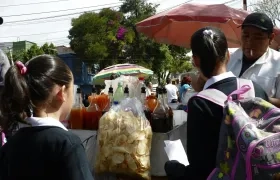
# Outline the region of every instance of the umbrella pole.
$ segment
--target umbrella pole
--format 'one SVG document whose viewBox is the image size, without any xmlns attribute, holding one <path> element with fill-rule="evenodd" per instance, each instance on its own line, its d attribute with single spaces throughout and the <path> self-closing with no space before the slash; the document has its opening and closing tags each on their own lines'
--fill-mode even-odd
<svg viewBox="0 0 280 180">
<path fill-rule="evenodd" d="M 243 0 L 243 10 L 247 11 L 247 0 Z"/>
</svg>

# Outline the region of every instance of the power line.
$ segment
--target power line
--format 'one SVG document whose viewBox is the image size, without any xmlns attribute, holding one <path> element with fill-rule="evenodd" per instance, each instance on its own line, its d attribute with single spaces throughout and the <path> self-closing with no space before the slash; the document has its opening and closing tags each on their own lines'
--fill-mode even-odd
<svg viewBox="0 0 280 180">
<path fill-rule="evenodd" d="M 22 6 L 33 5 L 40 4 L 44 4 L 57 2 L 70 1 L 68 0 L 57 0 L 53 1 L 46 1 L 42 2 L 30 3 L 22 4 L 18 4 L 4 5 L 0 6 L 0 8 L 3 7 L 7 7 Z"/>
<path fill-rule="evenodd" d="M 70 41 L 67 36 L 63 37 L 51 38 L 50 39 L 46 38 L 47 39 L 42 39 L 32 40 L 23 38 L 20 40 L 16 40 L 19 41 L 24 41 L 39 42 L 54 41 Z"/>
<path fill-rule="evenodd" d="M 231 0 L 226 2 L 222 3 L 224 4 L 227 4 L 232 3 L 237 1 L 239 0 Z"/>
<path fill-rule="evenodd" d="M 194 0 L 189 0 L 189 1 L 176 5 L 165 9 L 157 13 L 158 14 L 169 10 L 182 5 L 185 4 L 189 3 L 190 2 Z"/>
<path fill-rule="evenodd" d="M 38 24 L 51 22 L 64 21 L 69 20 L 75 17 L 69 17 L 70 15 L 69 16 L 65 18 L 55 19 L 37 19 L 32 22 L 26 21 L 28 22 L 16 22 L 12 24 L 9 21 L 8 24 L 6 23 L 3 24 L 2 27 L 5 26 L 21 26 L 23 25 Z M 88 11 L 85 11 L 81 12 L 77 13 L 77 14 L 81 13 L 85 12 L 89 12 Z M 101 9 L 95 9 L 97 10 L 93 10 L 93 11 L 97 11 Z M 105 7 L 108 8 L 113 8 L 111 7 Z M 116 6 L 119 7 L 121 6 Z M 75 15 L 76 15 L 76 14 L 72 14 Z"/>
<path fill-rule="evenodd" d="M 23 25 L 38 24 L 51 22 L 55 22 L 69 20 L 73 18 L 74 17 L 66 17 L 68 18 L 54 19 L 45 20 L 43 21 L 39 20 L 31 22 L 25 22 L 19 23 L 21 22 L 9 25 L 5 24 L 1 25 L 2 27 L 5 26 L 19 26 Z"/>
<path fill-rule="evenodd" d="M 4 17 L 12 17 L 19 16 L 34 15 L 38 14 L 51 13 L 60 12 L 67 11 L 76 10 L 88 8 L 92 8 L 96 7 L 105 6 L 109 5 L 120 4 L 120 2 L 116 3 L 112 3 L 104 4 L 100 5 L 92 6 L 77 8 L 69 9 L 59 10 L 51 11 L 39 12 L 24 14 L 17 14 L 13 15 L 1 16 Z"/>
<path fill-rule="evenodd" d="M 1 38 L 9 38 L 14 37 L 29 36 L 38 35 L 49 34 L 63 32 L 69 31 L 69 29 L 61 31 L 48 32 L 44 33 L 29 34 L 21 35 L 14 36 L 10 36 L 0 37 Z"/>
<path fill-rule="evenodd" d="M 66 37 L 61 37 L 59 38 L 47 39 L 41 40 L 43 39 L 39 40 L 33 40 L 36 42 L 40 42 L 53 41 L 69 41 L 71 40 Z"/>
<path fill-rule="evenodd" d="M 8 24 L 22 22 L 34 21 L 37 20 L 50 19 L 54 18 L 67 16 L 80 14 L 83 13 L 96 11 L 104 9 L 105 8 L 99 8 L 101 9 L 96 9 L 88 11 L 79 12 L 67 14 L 52 16 L 44 17 L 40 18 L 28 19 L 25 20 L 11 21 L 5 23 Z M 104 7 L 106 8 L 121 7 L 119 6 L 112 6 L 110 7 Z"/>
</svg>

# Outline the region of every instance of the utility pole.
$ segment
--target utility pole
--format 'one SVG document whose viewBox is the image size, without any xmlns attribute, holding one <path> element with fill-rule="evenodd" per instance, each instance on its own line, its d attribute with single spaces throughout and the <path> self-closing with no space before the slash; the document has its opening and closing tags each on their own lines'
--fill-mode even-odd
<svg viewBox="0 0 280 180">
<path fill-rule="evenodd" d="M 243 0 L 243 10 L 247 11 L 247 0 Z"/>
<path fill-rule="evenodd" d="M 13 58 L 12 48 L 10 47 L 8 47 L 9 52 L 10 56 L 10 64 L 13 66 L 14 65 Z"/>
</svg>

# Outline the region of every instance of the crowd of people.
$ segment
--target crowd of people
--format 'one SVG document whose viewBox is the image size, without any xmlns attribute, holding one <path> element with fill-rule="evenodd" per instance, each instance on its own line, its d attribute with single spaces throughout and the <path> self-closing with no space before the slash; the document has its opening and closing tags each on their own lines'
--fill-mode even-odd
<svg viewBox="0 0 280 180">
<path fill-rule="evenodd" d="M 9 65 L 8 60 L 3 53 L 0 53 L 1 63 L 0 84 L 1 88 L 0 125 L 2 131 L 8 136 L 7 142 L 0 149 L 0 178 L 5 180 L 25 178 L 32 179 L 89 180 L 94 179 L 80 138 L 68 131 L 61 123 L 70 112 L 73 101 L 73 74 L 67 65 L 61 60 L 56 57 L 48 55 L 41 55 L 30 60 L 26 63 L 16 62 L 14 66 Z M 280 108 L 280 53 L 268 47 L 273 41 L 274 35 L 273 30 L 274 26 L 270 18 L 263 13 L 251 13 L 244 21 L 241 27 L 242 31 L 241 38 L 241 48 L 230 56 L 228 50 L 228 44 L 224 33 L 217 28 L 207 27 L 201 29 L 194 33 L 191 39 L 192 61 L 199 73 L 196 79 L 192 79 L 188 76 L 182 78 L 179 87 L 168 78 L 166 87 L 169 103 L 182 102 L 189 89 L 194 88 L 197 92 L 211 88 L 216 89 L 228 95 L 237 88 L 238 77 L 252 80 L 256 97 L 259 97 L 270 102 Z M 193 180 L 205 180 L 210 173 L 215 167 L 215 161 L 219 137 L 219 131 L 223 114 L 223 108 L 202 97 L 192 97 L 188 103 L 187 135 L 187 153 L 190 165 L 185 166 L 176 161 L 168 161 L 165 165 L 166 172 L 170 180 L 180 180 L 184 179 Z M 147 93 L 152 93 L 152 84 L 148 83 Z"/>
<path fill-rule="evenodd" d="M 273 32 L 274 27 L 271 19 L 266 15 L 262 13 L 251 13 L 244 21 L 241 27 L 241 48 L 229 56 L 227 40 L 224 34 L 218 29 L 210 27 L 206 27 L 197 31 L 191 38 L 191 48 L 193 55 L 193 64 L 199 72 L 197 78 L 192 81 L 193 88 L 198 92 L 208 89 L 216 89 L 228 95 L 238 88 L 238 78 L 242 78 L 252 80 L 256 97 L 258 97 L 270 102 L 277 107 L 280 107 L 280 75 L 280 53 L 268 47 L 273 41 L 275 35 Z M 205 180 L 216 166 L 216 158 L 221 124 L 223 117 L 223 107 L 220 106 L 202 97 L 194 96 L 188 103 L 187 134 L 187 154 L 190 165 L 185 167 L 177 161 L 168 161 L 165 166 L 166 171 L 170 180 L 180 179 Z"/>
</svg>

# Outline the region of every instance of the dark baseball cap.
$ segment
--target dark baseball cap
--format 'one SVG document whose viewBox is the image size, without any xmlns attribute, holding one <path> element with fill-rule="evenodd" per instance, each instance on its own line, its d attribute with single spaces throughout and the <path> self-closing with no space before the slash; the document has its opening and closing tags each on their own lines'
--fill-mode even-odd
<svg viewBox="0 0 280 180">
<path fill-rule="evenodd" d="M 247 26 L 253 26 L 267 32 L 271 32 L 272 34 L 274 26 L 272 21 L 266 14 L 262 13 L 255 12 L 257 13 L 252 13 L 247 16 L 243 22 L 241 26 L 243 28 Z"/>
</svg>

